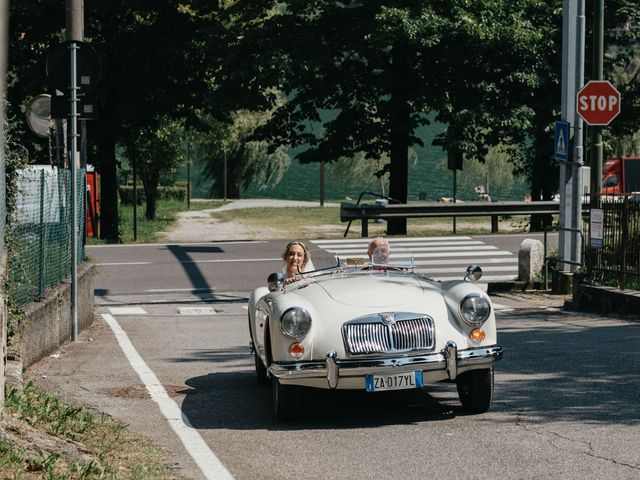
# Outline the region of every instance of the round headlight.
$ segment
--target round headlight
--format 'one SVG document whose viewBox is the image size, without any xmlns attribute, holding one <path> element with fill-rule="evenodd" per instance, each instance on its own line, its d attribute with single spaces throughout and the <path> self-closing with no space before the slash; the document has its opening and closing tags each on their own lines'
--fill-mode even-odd
<svg viewBox="0 0 640 480">
<path fill-rule="evenodd" d="M 491 312 L 491 305 L 486 297 L 474 294 L 464 298 L 460 304 L 460 310 L 462 318 L 468 324 L 476 326 L 481 324 L 487 320 Z"/>
<path fill-rule="evenodd" d="M 297 338 L 304 337 L 309 332 L 311 325 L 311 318 L 308 312 L 300 308 L 295 308 L 295 307 L 286 311 L 281 318 L 281 329 L 284 334 L 290 337 Z"/>
</svg>

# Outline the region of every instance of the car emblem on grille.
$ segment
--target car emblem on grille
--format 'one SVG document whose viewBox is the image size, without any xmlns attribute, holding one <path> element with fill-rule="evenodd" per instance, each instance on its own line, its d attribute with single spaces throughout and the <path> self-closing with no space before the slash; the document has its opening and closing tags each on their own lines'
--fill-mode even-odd
<svg viewBox="0 0 640 480">
<path fill-rule="evenodd" d="M 395 323 L 395 321 L 394 314 L 384 313 L 386 314 L 381 314 L 382 319 L 384 323 L 390 325 L 394 323 Z"/>
</svg>

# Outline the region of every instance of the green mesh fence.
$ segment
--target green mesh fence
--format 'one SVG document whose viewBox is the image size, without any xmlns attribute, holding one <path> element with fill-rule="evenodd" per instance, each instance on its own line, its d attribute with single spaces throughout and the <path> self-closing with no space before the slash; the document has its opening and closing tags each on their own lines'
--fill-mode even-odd
<svg viewBox="0 0 640 480">
<path fill-rule="evenodd" d="M 8 238 L 12 245 L 12 254 L 9 260 L 9 271 L 8 294 L 17 305 L 22 305 L 40 298 L 47 287 L 51 286 L 71 275 L 71 171 L 47 167 L 39 167 L 20 172 L 18 183 L 19 192 L 15 211 L 7 226 Z M 78 263 L 83 261 L 85 254 L 84 246 L 85 218 L 85 173 L 82 169 L 77 175 L 77 209 Z"/>
</svg>

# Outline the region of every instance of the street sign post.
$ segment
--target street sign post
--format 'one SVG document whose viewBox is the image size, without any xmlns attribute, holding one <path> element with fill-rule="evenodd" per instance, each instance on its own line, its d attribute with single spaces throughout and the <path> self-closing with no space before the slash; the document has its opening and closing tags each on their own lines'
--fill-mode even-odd
<svg viewBox="0 0 640 480">
<path fill-rule="evenodd" d="M 603 209 L 592 208 L 590 212 L 590 242 L 591 248 L 598 249 L 603 249 L 603 219 L 604 221 Z"/>
<path fill-rule="evenodd" d="M 621 96 L 617 90 L 609 81 L 589 81 L 577 94 L 577 109 L 578 113 L 589 126 L 604 126 L 609 124 L 620 112 Z"/>
<path fill-rule="evenodd" d="M 555 121 L 554 149 L 555 159 L 559 161 L 568 161 L 569 155 L 570 140 L 569 139 L 569 122 L 561 121 Z"/>
</svg>

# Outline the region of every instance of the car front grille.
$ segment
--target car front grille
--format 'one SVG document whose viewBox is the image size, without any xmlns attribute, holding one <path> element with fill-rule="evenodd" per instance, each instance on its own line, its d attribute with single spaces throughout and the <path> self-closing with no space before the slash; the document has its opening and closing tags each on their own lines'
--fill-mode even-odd
<svg viewBox="0 0 640 480">
<path fill-rule="evenodd" d="M 430 350 L 434 348 L 435 338 L 433 320 L 429 317 L 424 316 L 416 318 L 397 320 L 389 323 L 382 320 L 382 316 L 372 316 L 364 319 L 359 319 L 343 324 L 342 331 L 344 343 L 349 353 L 354 354 L 385 353 L 407 352 L 414 350 Z"/>
</svg>

